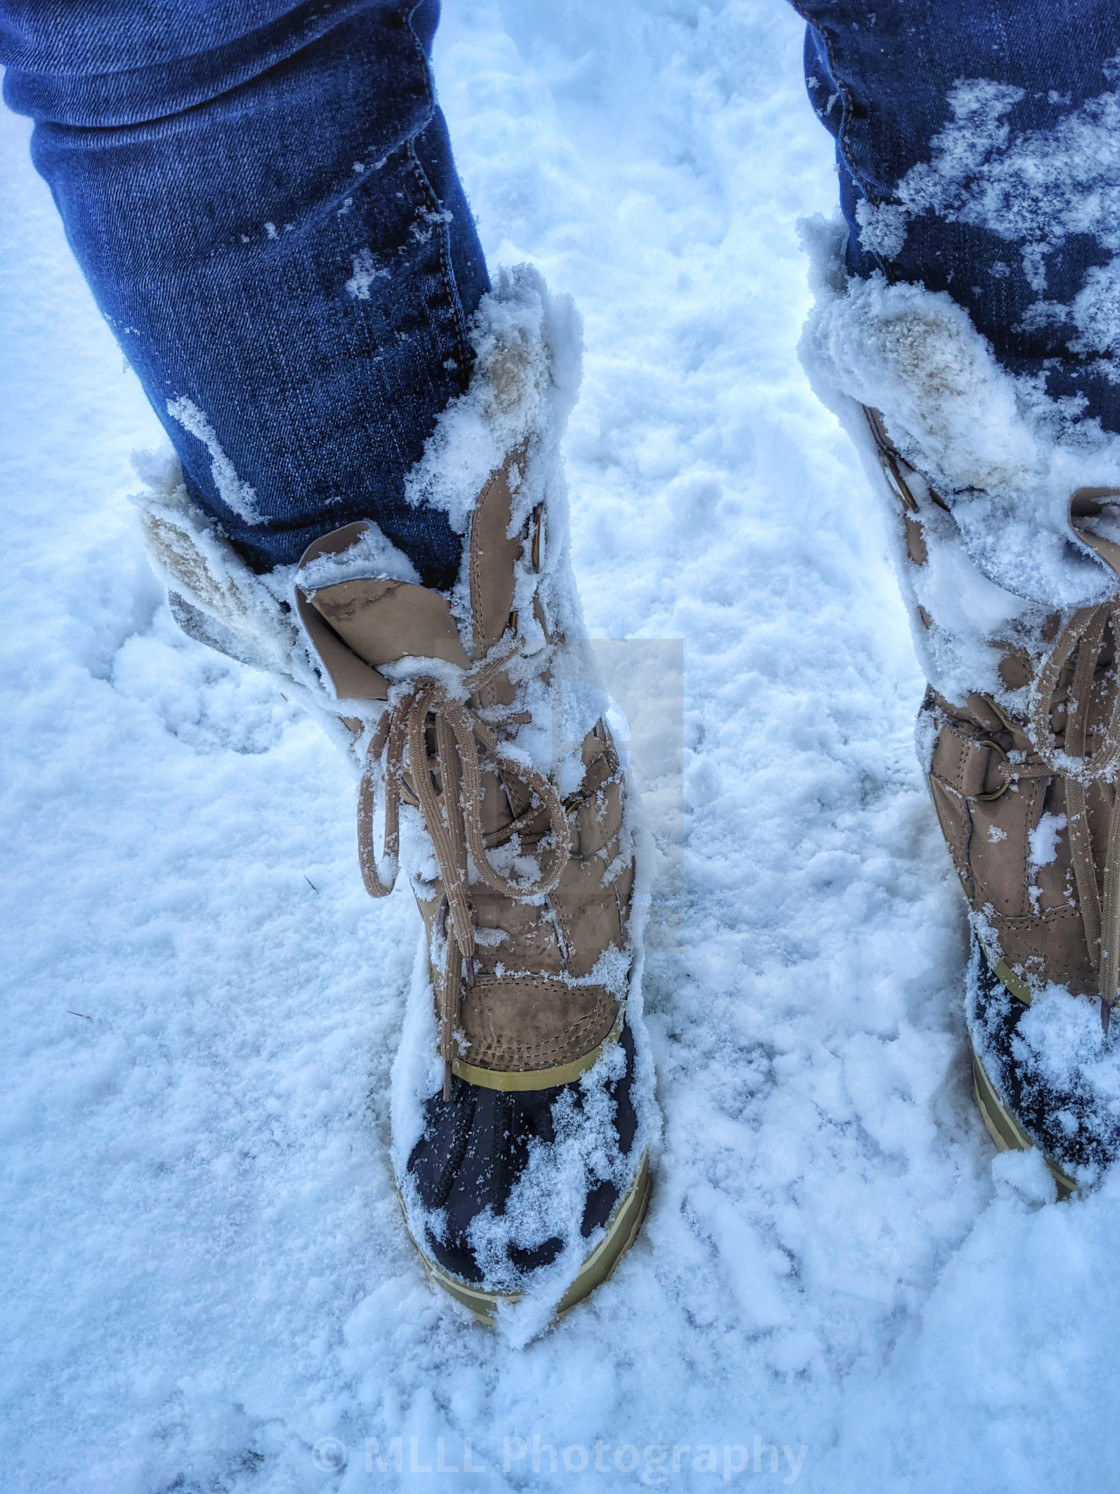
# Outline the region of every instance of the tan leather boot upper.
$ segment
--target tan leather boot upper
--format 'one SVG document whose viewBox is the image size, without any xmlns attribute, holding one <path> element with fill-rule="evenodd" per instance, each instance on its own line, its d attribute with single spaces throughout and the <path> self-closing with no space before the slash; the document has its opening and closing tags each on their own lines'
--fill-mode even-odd
<svg viewBox="0 0 1120 1494">
<path fill-rule="evenodd" d="M 345 701 L 387 701 L 376 728 L 351 723 L 365 750 L 359 819 L 360 852 L 367 888 L 378 897 L 390 891 L 396 874 L 400 801 L 421 818 L 434 855 L 411 878 L 425 925 L 447 1091 L 451 1073 L 491 1088 L 528 1090 L 570 1081 L 592 1065 L 605 1041 L 617 1035 L 629 964 L 627 944 L 633 876 L 621 766 L 609 732 L 599 719 L 579 744 L 574 786 L 562 795 L 555 772 L 543 772 L 518 735 L 552 728 L 553 669 L 560 640 L 535 593 L 531 643 L 514 608 L 515 576 L 540 572 L 544 514 L 537 509 L 520 534 L 509 536 L 517 452 L 479 494 L 465 551 L 470 619 L 461 628 L 447 595 L 389 578 L 349 579 L 298 591 L 299 616 L 346 715 Z M 347 552 L 366 528 L 356 523 L 309 546 L 300 566 Z M 384 801 L 384 850 L 377 854 L 373 823 L 378 800 Z"/>
<path fill-rule="evenodd" d="M 921 713 L 931 732 L 929 780 L 937 815 L 987 955 L 1004 984 L 1023 1002 L 1050 982 L 1077 994 L 1101 998 L 1106 1024 L 1120 984 L 1120 804 L 1116 787 L 1120 763 L 1120 696 L 1115 669 L 1120 638 L 1120 598 L 1114 596 L 1097 605 L 1040 616 L 1013 639 L 990 639 L 998 687 L 954 702 L 929 689 Z M 949 510 L 893 449 L 875 412 L 866 412 L 885 473 L 902 511 L 907 564 L 918 574 L 929 562 L 924 526 Z M 1070 531 L 1120 572 L 1120 547 L 1090 527 L 1108 500 L 1120 497 L 1111 490 L 1080 489 L 1070 498 Z M 918 607 L 919 627 L 933 629 L 937 620 Z"/>
</svg>

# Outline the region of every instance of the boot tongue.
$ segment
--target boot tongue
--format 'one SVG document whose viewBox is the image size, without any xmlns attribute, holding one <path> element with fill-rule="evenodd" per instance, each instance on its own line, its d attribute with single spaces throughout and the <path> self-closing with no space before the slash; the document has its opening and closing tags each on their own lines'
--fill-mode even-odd
<svg viewBox="0 0 1120 1494">
<path fill-rule="evenodd" d="M 465 669 L 471 665 L 462 643 L 447 599 L 439 592 L 409 582 L 383 579 L 350 579 L 307 591 L 297 585 L 297 605 L 302 621 L 340 698 L 387 699 L 388 683 L 379 668 L 405 658 L 440 659 Z M 365 524 L 351 524 L 317 541 L 302 555 L 300 567 L 325 554 L 340 554 L 353 546 L 365 530 Z"/>
<path fill-rule="evenodd" d="M 309 603 L 358 657 L 375 669 L 404 658 L 441 659 L 465 669 L 470 666 L 446 598 L 438 592 L 405 582 L 373 579 L 348 581 L 319 589 L 308 596 Z"/>
</svg>

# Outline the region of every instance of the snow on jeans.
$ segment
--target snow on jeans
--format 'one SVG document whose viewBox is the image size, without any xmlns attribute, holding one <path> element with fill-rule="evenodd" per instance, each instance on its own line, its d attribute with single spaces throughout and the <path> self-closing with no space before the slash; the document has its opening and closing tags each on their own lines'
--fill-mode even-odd
<svg viewBox="0 0 1120 1494">
<path fill-rule="evenodd" d="M 440 411 L 465 388 L 469 372 L 468 322 L 488 284 L 484 259 L 454 166 L 428 63 L 439 0 L 243 0 L 236 5 L 181 0 L 0 0 L 0 54 L 9 106 L 34 118 L 33 161 L 50 186 L 76 256 L 114 333 L 178 451 L 189 494 L 260 571 L 296 560 L 312 539 L 355 519 L 373 517 L 416 566 L 425 584 L 446 587 L 454 581 L 461 544 L 443 512 L 405 502 L 403 477 L 419 459 Z"/>
<path fill-rule="evenodd" d="M 850 274 L 865 277 L 879 269 L 890 282 L 911 282 L 949 295 L 964 308 L 1006 368 L 1039 379 L 1050 397 L 1072 397 L 1110 431 L 1120 431 L 1120 259 L 1120 11 L 1111 0 L 793 0 L 808 24 L 805 57 L 808 92 L 818 116 L 836 138 L 842 209 L 849 228 L 845 263 Z"/>
<path fill-rule="evenodd" d="M 809 98 L 836 140 L 844 230 L 816 232 L 817 300 L 801 348 L 816 389 L 879 467 L 862 409 L 876 410 L 890 442 L 937 496 L 919 539 L 899 529 L 898 557 L 904 590 L 912 604 L 917 648 L 932 684 L 950 700 L 986 692 L 1021 716 L 1028 680 L 1005 660 L 1009 638 L 1040 659 L 1057 612 L 1103 600 L 1116 586 L 1115 572 L 1070 521 L 1070 496 L 1080 488 L 1120 488 L 1120 123 L 1120 13 L 1111 0 L 901 0 L 871 5 L 849 0 L 794 0 L 809 23 L 805 55 Z"/>
<path fill-rule="evenodd" d="M 845 222 L 840 231 L 810 227 L 818 296 L 802 342 L 803 359 L 818 392 L 846 424 L 882 483 L 916 649 L 931 686 L 920 712 L 918 737 L 940 822 L 972 912 L 976 945 L 966 1001 L 970 1035 L 994 1104 L 1026 1104 L 1061 1043 L 1054 1038 L 1066 1008 L 1029 1006 L 1033 995 L 1052 986 L 1099 999 L 1105 1029 L 1120 993 L 1120 888 L 1113 859 L 1120 840 L 1120 709 L 1115 662 L 1120 636 L 1120 412 L 1114 356 L 1120 345 L 1120 14 L 1103 0 L 1003 0 L 974 7 L 961 0 L 916 4 L 858 7 L 807 0 L 809 96 L 836 138 Z M 1065 1076 L 1030 1120 L 1034 1142 L 1067 1169 L 1088 1161 L 1116 1154 L 1100 1098 Z M 1086 1123 L 1075 1147 L 1063 1127 L 1076 1107 Z M 995 973 L 992 986 L 980 979 L 981 947 Z"/>
<path fill-rule="evenodd" d="M 428 57 L 439 0 L 247 0 L 238 6 L 149 0 L 0 0 L 0 52 L 8 104 L 34 118 L 33 159 L 51 187 L 83 271 L 179 454 L 189 493 L 259 570 L 293 561 L 313 537 L 359 517 L 372 517 L 413 562 L 427 585 L 449 585 L 460 546 L 444 513 L 405 501 L 405 482 L 441 412 L 469 378 L 468 321 L 487 285 L 486 268 L 435 98 Z M 806 58 L 810 99 L 836 139 L 847 233 L 805 348 L 818 388 L 885 408 L 893 438 L 933 465 L 950 493 L 1019 491 L 1019 521 L 1069 540 L 1055 494 L 1035 491 L 1055 441 L 1078 442 L 1095 415 L 1109 432 L 1120 431 L 1120 403 L 1112 374 L 1120 285 L 1120 137 L 1115 77 L 1120 20 L 1113 0 L 797 0 L 808 27 Z M 925 418 L 932 381 L 889 345 L 900 324 L 924 353 L 964 361 L 955 396 Z M 1020 561 L 1053 603 L 1086 591 L 1087 558 L 1069 574 L 1048 550 L 1046 562 Z M 965 406 L 981 395 L 994 401 L 986 430 L 961 429 Z M 1008 578 L 969 530 L 965 545 L 982 572 L 1007 585 Z M 1023 449 L 1002 467 L 989 451 L 1011 429 Z M 835 287 L 845 281 L 868 290 L 861 305 L 840 308 Z M 994 509 L 971 529 L 992 530 Z"/>
</svg>

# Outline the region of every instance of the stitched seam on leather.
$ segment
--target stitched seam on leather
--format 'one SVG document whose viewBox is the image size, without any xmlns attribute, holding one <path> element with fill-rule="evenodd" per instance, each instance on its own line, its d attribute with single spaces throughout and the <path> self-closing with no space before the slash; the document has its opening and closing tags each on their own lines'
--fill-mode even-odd
<svg viewBox="0 0 1120 1494">
<path fill-rule="evenodd" d="M 616 1013 L 608 1010 L 596 1022 L 586 1021 L 557 1038 L 531 1043 L 521 1043 L 474 1040 L 466 1055 L 467 1060 L 483 1067 L 506 1067 L 526 1069 L 551 1067 L 583 1057 L 605 1039 L 613 1025 Z"/>
</svg>

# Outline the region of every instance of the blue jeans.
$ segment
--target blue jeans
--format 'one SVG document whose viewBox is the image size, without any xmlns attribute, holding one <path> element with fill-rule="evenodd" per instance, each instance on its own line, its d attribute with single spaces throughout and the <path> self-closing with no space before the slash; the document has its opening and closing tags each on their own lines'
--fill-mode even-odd
<svg viewBox="0 0 1120 1494">
<path fill-rule="evenodd" d="M 842 210 L 849 226 L 848 270 L 863 277 L 879 269 L 892 282 L 914 282 L 948 294 L 965 308 L 1002 363 L 1016 373 L 1034 376 L 1049 395 L 1076 399 L 1080 413 L 1120 432 L 1120 193 L 1120 6 L 1110 0 L 792 0 L 808 23 L 804 64 L 810 97 L 818 116 L 835 137 Z"/>
<path fill-rule="evenodd" d="M 235 6 L 171 0 L 0 0 L 0 52 L 8 104 L 34 118 L 33 150 L 94 293 L 179 453 L 189 493 L 260 570 L 294 560 L 313 537 L 360 517 L 373 518 L 434 587 L 452 584 L 461 544 L 442 513 L 407 503 L 403 485 L 442 409 L 464 388 L 470 372 L 469 320 L 487 286 L 486 268 L 436 101 L 428 59 L 439 0 L 243 0 Z M 849 225 L 849 270 L 944 289 L 966 308 L 1001 360 L 1119 432 L 1120 274 L 1111 269 L 1120 246 L 1120 132 L 1110 86 L 1120 59 L 1120 10 L 1113 0 L 794 0 L 809 25 L 805 61 L 811 101 L 837 140 L 842 206 Z"/>
<path fill-rule="evenodd" d="M 428 56 L 439 13 L 438 0 L 238 0 L 237 5 L 161 0 L 0 0 L 0 51 L 7 103 L 34 118 L 33 159 L 52 190 L 71 244 L 94 294 L 180 456 L 188 491 L 259 570 L 295 560 L 311 540 L 352 520 L 371 517 L 412 560 L 427 585 L 446 588 L 454 583 L 461 543 L 443 512 L 406 503 L 403 483 L 446 403 L 465 389 L 470 369 L 468 322 L 488 284 L 484 260 L 435 97 Z"/>
</svg>

